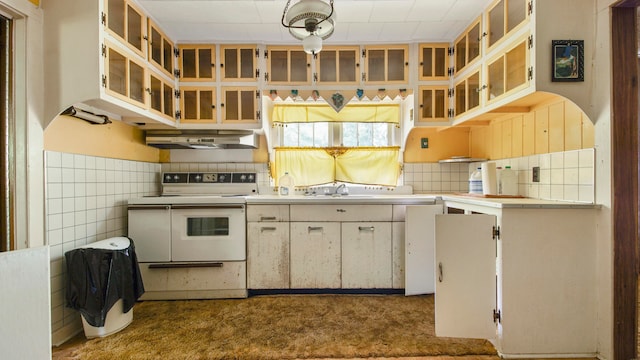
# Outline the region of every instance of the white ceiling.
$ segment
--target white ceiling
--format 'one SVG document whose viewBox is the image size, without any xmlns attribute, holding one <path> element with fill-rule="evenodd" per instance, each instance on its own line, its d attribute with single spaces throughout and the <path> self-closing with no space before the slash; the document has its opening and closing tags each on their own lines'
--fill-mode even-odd
<svg viewBox="0 0 640 360">
<path fill-rule="evenodd" d="M 323 43 L 328 44 L 398 43 L 452 41 L 494 0 L 335 0 L 334 4 L 337 17 L 335 33 Z M 142 6 L 173 41 L 180 43 L 190 42 L 292 44 L 297 42 L 280 23 L 286 0 L 138 0 Z M 299 1 L 292 0 L 291 6 Z"/>
</svg>

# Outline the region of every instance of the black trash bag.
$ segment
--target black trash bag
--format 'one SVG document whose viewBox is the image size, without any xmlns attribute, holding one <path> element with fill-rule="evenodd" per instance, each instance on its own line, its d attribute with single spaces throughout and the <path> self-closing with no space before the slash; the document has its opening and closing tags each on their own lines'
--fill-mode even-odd
<svg viewBox="0 0 640 360">
<path fill-rule="evenodd" d="M 78 310 L 89 324 L 95 327 L 100 327 L 104 326 L 107 313 L 119 299 L 123 300 L 123 313 L 128 312 L 134 305 L 136 301 L 145 292 L 138 264 L 133 241 L 129 238 L 131 244 L 128 248 L 120 250 L 80 248 L 65 252 L 67 274 L 66 293 L 66 306 Z"/>
</svg>

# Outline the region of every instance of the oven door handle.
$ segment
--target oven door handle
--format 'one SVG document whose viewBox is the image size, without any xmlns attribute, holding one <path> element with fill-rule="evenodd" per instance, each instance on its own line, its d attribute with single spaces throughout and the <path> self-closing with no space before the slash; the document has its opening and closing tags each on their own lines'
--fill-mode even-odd
<svg viewBox="0 0 640 360">
<path fill-rule="evenodd" d="M 172 205 L 172 209 L 176 210 L 189 209 L 244 209 L 246 205 L 233 205 L 229 204 L 229 205 L 225 204 L 215 205 L 210 204 L 204 205 L 174 205 L 176 204 Z"/>
<path fill-rule="evenodd" d="M 169 205 L 129 205 L 127 209 L 130 210 L 168 210 L 172 207 Z"/>
<path fill-rule="evenodd" d="M 194 262 L 192 263 L 153 263 L 148 266 L 149 269 L 160 269 L 181 268 L 189 268 L 214 267 L 219 268 L 223 267 L 223 262 Z"/>
</svg>

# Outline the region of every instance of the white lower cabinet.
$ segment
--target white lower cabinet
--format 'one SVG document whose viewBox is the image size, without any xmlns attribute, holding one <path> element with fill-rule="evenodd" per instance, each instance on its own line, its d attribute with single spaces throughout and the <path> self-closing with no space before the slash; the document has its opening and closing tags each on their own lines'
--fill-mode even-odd
<svg viewBox="0 0 640 360">
<path fill-rule="evenodd" d="M 248 205 L 247 210 L 247 283 L 248 289 L 284 289 L 289 288 L 290 275 L 289 266 L 290 231 L 289 226 L 289 205 Z"/>
<path fill-rule="evenodd" d="M 249 222 L 247 226 L 247 231 L 248 251 L 247 276 L 248 288 L 253 289 L 284 289 L 289 288 L 289 222 Z"/>
<path fill-rule="evenodd" d="M 596 220 L 597 209 L 593 206 L 577 206 L 501 207 L 472 205 L 445 200 L 445 206 L 466 210 L 464 215 L 436 215 L 436 336 L 486 338 L 494 342 L 499 353 L 505 357 L 594 357 L 597 350 L 597 276 L 594 265 L 596 261 Z"/>
<path fill-rule="evenodd" d="M 342 228 L 342 288 L 392 288 L 392 259 L 391 222 L 346 222 L 341 224 Z"/>
<path fill-rule="evenodd" d="M 290 227 L 291 231 L 290 242 L 290 278 L 291 288 L 341 288 L 341 228 L 339 222 L 291 222 Z"/>
</svg>

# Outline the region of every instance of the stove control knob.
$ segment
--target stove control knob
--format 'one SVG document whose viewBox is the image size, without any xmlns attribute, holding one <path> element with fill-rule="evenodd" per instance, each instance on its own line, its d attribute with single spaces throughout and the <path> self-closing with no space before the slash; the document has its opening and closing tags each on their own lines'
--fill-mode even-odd
<svg viewBox="0 0 640 360">
<path fill-rule="evenodd" d="M 168 174 L 166 175 L 165 176 L 165 181 L 167 182 L 171 180 L 171 176 L 172 175 Z"/>
<path fill-rule="evenodd" d="M 245 181 L 247 177 L 245 176 L 247 175 L 243 174 L 240 176 L 240 180 L 243 182 Z"/>
<path fill-rule="evenodd" d="M 177 182 L 179 179 L 179 175 L 175 174 L 173 177 L 173 180 Z"/>
<path fill-rule="evenodd" d="M 195 177 L 195 181 L 198 182 L 200 182 L 202 179 L 201 175 L 196 175 Z"/>
<path fill-rule="evenodd" d="M 224 182 L 226 176 L 224 175 L 219 175 L 219 182 Z"/>
<path fill-rule="evenodd" d="M 248 177 L 249 181 L 253 181 L 254 180 L 254 176 L 253 174 L 249 174 Z"/>
</svg>

